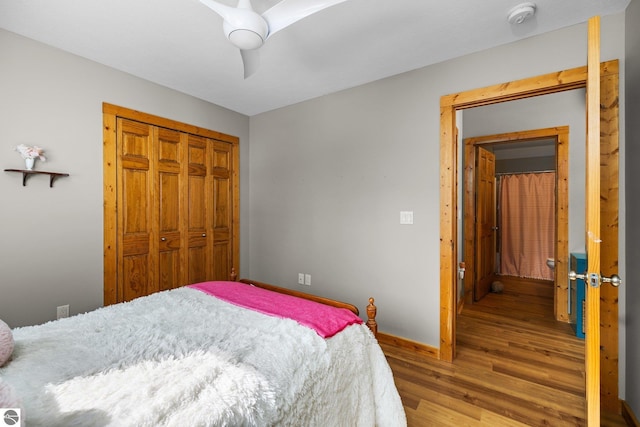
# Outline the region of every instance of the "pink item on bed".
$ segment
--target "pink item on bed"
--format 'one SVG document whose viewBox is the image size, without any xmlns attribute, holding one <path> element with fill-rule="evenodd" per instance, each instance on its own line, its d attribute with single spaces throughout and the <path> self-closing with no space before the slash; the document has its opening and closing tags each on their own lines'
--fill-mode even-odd
<svg viewBox="0 0 640 427">
<path fill-rule="evenodd" d="M 323 338 L 331 337 L 350 325 L 363 323 L 359 317 L 347 309 L 333 307 L 304 299 L 263 289 L 258 287 L 236 282 L 217 281 L 215 282 L 206 282 L 190 285 L 190 287 L 214 296 L 224 301 L 268 315 L 295 320 L 299 323 L 314 330 Z"/>
<path fill-rule="evenodd" d="M 14 341 L 11 329 L 4 321 L 0 320 L 0 367 L 1 367 L 8 362 L 11 356 L 14 349 Z"/>
</svg>

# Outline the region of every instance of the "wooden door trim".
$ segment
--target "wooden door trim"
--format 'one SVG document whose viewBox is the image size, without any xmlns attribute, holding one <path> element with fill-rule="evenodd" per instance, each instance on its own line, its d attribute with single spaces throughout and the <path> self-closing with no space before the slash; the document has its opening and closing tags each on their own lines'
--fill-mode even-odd
<svg viewBox="0 0 640 427">
<path fill-rule="evenodd" d="M 473 303 L 473 280 L 475 273 L 475 232 L 473 212 L 475 212 L 475 147 L 495 144 L 546 139 L 555 139 L 556 161 L 556 210 L 555 219 L 556 229 L 555 250 L 556 266 L 554 270 L 554 313 L 556 320 L 569 322 L 568 305 L 568 287 L 566 281 L 557 281 L 558 277 L 567 277 L 568 271 L 568 182 L 569 126 L 555 127 L 473 137 L 464 139 L 465 158 L 464 163 L 464 188 L 463 195 L 464 215 L 463 219 L 464 239 L 464 257 L 466 272 L 465 277 L 473 278 L 465 283 L 465 303 Z"/>
<path fill-rule="evenodd" d="M 443 96 L 440 105 L 440 294 L 440 343 L 439 356 L 441 360 L 453 361 L 455 353 L 455 327 L 457 298 L 456 294 L 457 260 L 457 225 L 456 221 L 457 205 L 457 170 L 456 157 L 457 149 L 455 112 L 458 110 L 559 92 L 586 87 L 587 66 L 568 70 Z M 618 88 L 617 84 L 610 83 L 614 99 L 603 106 L 615 109 L 615 113 L 604 114 L 611 121 L 607 125 L 610 130 L 602 133 L 602 138 L 608 139 L 609 154 L 618 148 L 618 116 L 617 112 Z M 605 85 L 608 80 L 618 81 L 619 60 L 601 63 L 601 80 Z M 617 301 L 602 301 L 603 312 L 616 314 L 608 314 L 610 321 L 609 333 L 617 335 L 618 322 L 617 317 Z M 617 370 L 611 376 L 603 377 L 602 388 L 610 391 L 617 402 L 617 375 Z M 603 362 L 613 359 L 617 368 L 618 352 L 617 346 L 610 346 L 603 349 Z M 618 246 L 617 231 L 617 219 L 606 218 L 616 226 L 608 243 L 617 251 Z M 608 371 L 603 364 L 603 371 Z M 618 202 L 617 197 L 612 202 Z"/>
<path fill-rule="evenodd" d="M 103 222 L 104 226 L 103 243 L 104 247 L 103 262 L 103 305 L 109 305 L 117 302 L 117 220 L 117 194 L 116 190 L 117 174 L 117 146 L 116 123 L 117 118 L 124 118 L 200 136 L 211 139 L 222 141 L 232 145 L 232 156 L 233 162 L 231 175 L 233 194 L 232 233 L 233 237 L 232 258 L 233 268 L 239 272 L 239 236 L 240 232 L 239 193 L 239 138 L 234 136 L 188 124 L 115 105 L 103 103 Z"/>
<path fill-rule="evenodd" d="M 161 127 L 172 129 L 191 134 L 235 144 L 239 143 L 238 137 L 207 129 L 177 121 L 127 108 L 106 103 L 103 103 L 103 115 L 110 115 L 128 119 Z"/>
</svg>

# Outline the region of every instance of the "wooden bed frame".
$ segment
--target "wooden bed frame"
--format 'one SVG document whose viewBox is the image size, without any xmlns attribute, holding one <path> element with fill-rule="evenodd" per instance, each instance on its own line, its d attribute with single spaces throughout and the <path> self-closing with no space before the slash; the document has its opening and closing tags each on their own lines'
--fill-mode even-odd
<svg viewBox="0 0 640 427">
<path fill-rule="evenodd" d="M 231 281 L 236 281 L 272 291 L 297 297 L 309 300 L 323 304 L 339 308 L 344 308 L 349 310 L 359 316 L 359 310 L 355 305 L 298 291 L 280 287 L 273 285 L 248 279 L 237 279 L 237 274 L 233 268 L 230 275 Z M 366 325 L 377 338 L 378 326 L 375 318 L 377 314 L 377 308 L 374 304 L 374 298 L 369 298 L 369 303 L 366 308 L 367 318 Z"/>
</svg>

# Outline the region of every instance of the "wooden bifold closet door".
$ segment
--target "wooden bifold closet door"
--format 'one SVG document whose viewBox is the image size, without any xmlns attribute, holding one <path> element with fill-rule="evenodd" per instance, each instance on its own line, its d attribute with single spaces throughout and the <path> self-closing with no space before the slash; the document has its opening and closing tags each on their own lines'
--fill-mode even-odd
<svg viewBox="0 0 640 427">
<path fill-rule="evenodd" d="M 238 268 L 238 231 L 237 138 L 188 126 L 147 115 L 131 118 L 105 113 L 105 305 L 116 302 L 128 301 L 137 297 L 194 283 L 211 280 L 227 280 L 232 267 Z M 105 105 L 104 109 L 116 107 L 121 114 L 122 108 Z M 201 134 L 190 133 L 192 129 Z"/>
</svg>

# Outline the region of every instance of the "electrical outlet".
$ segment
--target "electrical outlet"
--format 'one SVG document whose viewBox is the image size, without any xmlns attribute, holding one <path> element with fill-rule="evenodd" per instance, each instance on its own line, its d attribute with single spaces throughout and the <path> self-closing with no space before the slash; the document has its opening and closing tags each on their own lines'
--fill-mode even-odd
<svg viewBox="0 0 640 427">
<path fill-rule="evenodd" d="M 57 307 L 57 319 L 65 318 L 69 317 L 69 305 L 63 305 Z"/>
<path fill-rule="evenodd" d="M 304 273 L 298 273 L 298 284 L 303 285 L 304 285 L 305 281 L 305 277 Z"/>
<path fill-rule="evenodd" d="M 309 274 L 305 274 L 304 277 L 304 284 L 308 286 L 311 286 L 311 275 Z"/>
</svg>

